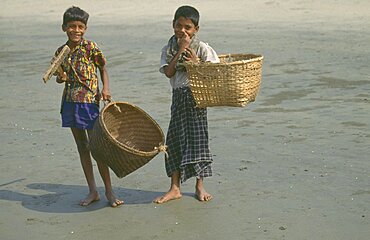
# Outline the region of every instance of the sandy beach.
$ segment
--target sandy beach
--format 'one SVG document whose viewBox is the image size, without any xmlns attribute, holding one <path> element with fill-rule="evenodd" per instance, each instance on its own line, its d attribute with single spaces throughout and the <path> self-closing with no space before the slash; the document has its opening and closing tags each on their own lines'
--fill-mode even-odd
<svg viewBox="0 0 370 240">
<path fill-rule="evenodd" d="M 262 86 L 256 101 L 243 108 L 217 107 L 208 109 L 208 118 L 211 150 L 214 156 L 214 177 L 205 180 L 207 190 L 215 196 L 210 203 L 201 203 L 194 198 L 194 178 L 182 185 L 183 199 L 160 205 L 155 204 L 151 201 L 168 190 L 169 182 L 164 170 L 164 154 L 160 154 L 144 167 L 120 180 L 112 173 L 112 182 L 116 193 L 126 204 L 113 210 L 104 198 L 88 207 L 78 206 L 79 200 L 85 197 L 88 190 L 70 130 L 62 128 L 59 111 L 63 87 L 52 80 L 44 85 L 42 77 L 56 48 L 68 40 L 61 29 L 62 14 L 71 5 L 79 6 L 90 14 L 86 38 L 97 42 L 107 58 L 113 100 L 130 102 L 142 108 L 154 118 L 166 133 L 169 122 L 171 90 L 168 80 L 158 72 L 160 51 L 173 32 L 171 27 L 174 11 L 184 3 L 180 1 L 93 1 L 17 1 L 3 0 L 0 12 L 0 77 L 2 85 L 0 96 L 0 212 L 0 236 L 1 240 L 44 239 L 108 239 L 147 240 L 186 239 L 243 240 L 247 239 L 326 240 L 368 240 L 370 235 L 370 63 L 370 2 L 363 0 L 352 1 L 336 0 L 322 1 L 276 0 L 254 1 L 186 1 L 198 9 L 201 15 L 199 36 L 219 53 L 251 53 L 264 55 Z M 95 167 L 95 174 L 100 194 L 104 196 L 104 187 Z"/>
</svg>

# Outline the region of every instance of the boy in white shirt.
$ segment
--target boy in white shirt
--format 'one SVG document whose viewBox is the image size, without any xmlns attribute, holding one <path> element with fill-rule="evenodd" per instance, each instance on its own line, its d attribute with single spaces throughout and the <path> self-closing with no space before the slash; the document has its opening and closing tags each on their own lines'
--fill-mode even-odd
<svg viewBox="0 0 370 240">
<path fill-rule="evenodd" d="M 212 176 L 211 162 L 213 162 L 208 143 L 208 131 L 207 112 L 206 108 L 199 108 L 195 106 L 195 102 L 191 92 L 186 70 L 183 64 L 184 61 L 191 61 L 195 62 L 202 61 L 219 62 L 219 59 L 215 51 L 207 44 L 199 40 L 196 34 L 199 29 L 199 13 L 194 7 L 188 6 L 182 6 L 176 10 L 173 22 L 174 35 L 169 40 L 167 44 L 162 50 L 160 72 L 164 74 L 170 79 L 170 83 L 173 89 L 171 111 L 171 117 L 166 139 L 166 143 L 168 147 L 168 157 L 166 158 L 165 165 L 167 174 L 171 179 L 171 185 L 168 192 L 154 200 L 155 203 L 164 203 L 168 201 L 181 198 L 180 182 L 182 183 L 192 177 L 196 177 L 195 196 L 200 201 L 208 201 L 212 199 L 212 195 L 205 190 L 203 184 L 203 178 Z"/>
</svg>

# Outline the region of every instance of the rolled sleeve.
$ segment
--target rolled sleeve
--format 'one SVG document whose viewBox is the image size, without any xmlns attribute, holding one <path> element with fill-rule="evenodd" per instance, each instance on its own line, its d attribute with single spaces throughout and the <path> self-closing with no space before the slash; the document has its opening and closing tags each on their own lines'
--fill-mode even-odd
<svg viewBox="0 0 370 240">
<path fill-rule="evenodd" d="M 161 51 L 160 65 L 159 72 L 163 74 L 164 74 L 164 67 L 168 66 L 168 64 L 166 60 L 167 54 L 167 45 L 163 47 Z"/>
</svg>

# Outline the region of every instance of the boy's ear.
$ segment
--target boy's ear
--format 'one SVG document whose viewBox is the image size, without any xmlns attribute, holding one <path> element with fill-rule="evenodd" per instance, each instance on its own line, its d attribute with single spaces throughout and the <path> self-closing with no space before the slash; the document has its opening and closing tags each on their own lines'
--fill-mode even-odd
<svg viewBox="0 0 370 240">
<path fill-rule="evenodd" d="M 200 31 L 199 30 L 199 25 L 195 27 L 196 32 Z"/>
<path fill-rule="evenodd" d="M 65 32 L 66 32 L 66 28 L 67 29 L 65 25 L 62 25 L 62 31 Z"/>
<path fill-rule="evenodd" d="M 175 22 L 177 21 L 173 20 L 172 25 L 173 28 L 175 28 Z"/>
</svg>

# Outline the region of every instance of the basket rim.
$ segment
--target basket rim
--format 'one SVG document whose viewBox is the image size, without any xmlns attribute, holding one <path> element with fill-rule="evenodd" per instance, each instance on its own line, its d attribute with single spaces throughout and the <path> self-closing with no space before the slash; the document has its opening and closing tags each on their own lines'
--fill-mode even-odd
<svg viewBox="0 0 370 240">
<path fill-rule="evenodd" d="M 209 65 L 215 66 L 222 65 L 230 65 L 243 64 L 256 61 L 261 61 L 264 59 L 263 55 L 257 54 L 252 54 L 242 53 L 234 54 L 228 53 L 230 54 L 221 54 L 217 56 L 220 58 L 226 57 L 231 56 L 229 57 L 238 56 L 256 56 L 252 58 L 247 60 L 241 60 L 230 62 L 219 62 L 215 63 L 211 62 L 201 62 L 195 63 L 191 61 L 185 62 L 184 63 L 185 67 L 186 65 L 190 66 Z"/>
<path fill-rule="evenodd" d="M 137 106 L 128 102 L 118 101 L 111 101 L 111 102 L 104 106 L 99 115 L 99 121 L 102 125 L 102 129 L 106 134 L 109 138 L 111 140 L 120 148 L 128 152 L 135 154 L 139 154 L 143 156 L 151 156 L 156 155 L 159 151 L 159 149 L 154 149 L 150 152 L 142 151 L 126 146 L 128 145 L 123 144 L 115 139 L 110 133 L 107 129 L 107 127 L 103 119 L 104 112 L 110 107 L 113 105 L 118 104 L 123 104 L 128 105 L 134 108 L 144 114 L 158 129 L 162 138 L 163 139 L 164 139 L 164 135 L 162 130 L 158 123 L 147 113 L 144 110 Z M 164 142 L 161 142 L 159 146 L 158 147 L 164 146 Z"/>
</svg>

